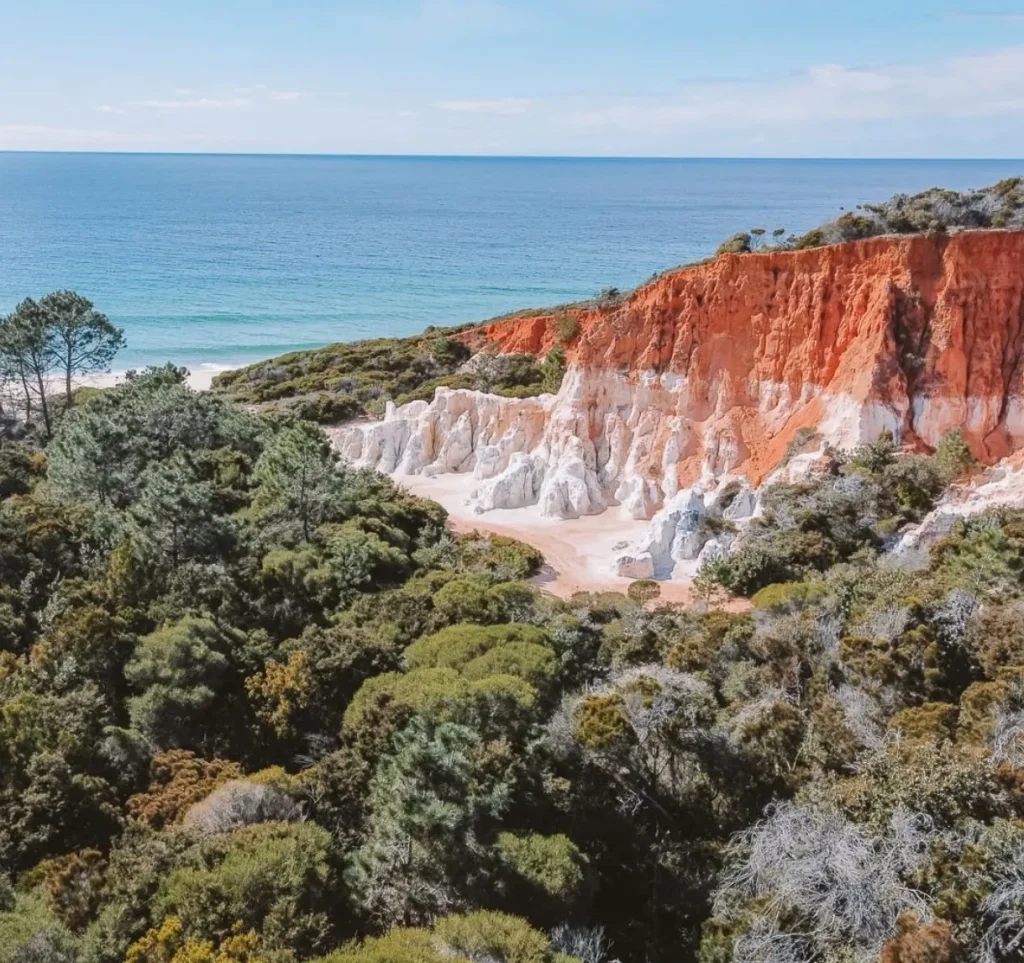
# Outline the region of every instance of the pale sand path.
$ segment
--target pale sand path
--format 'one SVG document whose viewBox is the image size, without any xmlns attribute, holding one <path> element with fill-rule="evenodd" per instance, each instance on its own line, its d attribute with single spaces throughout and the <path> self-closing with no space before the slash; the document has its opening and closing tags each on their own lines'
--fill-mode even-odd
<svg viewBox="0 0 1024 963">
<path fill-rule="evenodd" d="M 597 515 L 582 516 L 576 519 L 554 519 L 541 516 L 537 506 L 476 514 L 464 503 L 477 484 L 470 474 L 449 474 L 430 477 L 415 475 L 395 477 L 395 482 L 412 493 L 439 502 L 449 513 L 449 526 L 456 532 L 476 531 L 516 538 L 540 550 L 548 563 L 534 581 L 543 590 L 564 598 L 578 592 L 626 592 L 632 580 L 618 576 L 613 570 L 613 560 L 626 547 L 620 543 L 632 544 L 647 530 L 648 521 L 619 518 L 615 507 Z M 661 583 L 661 602 L 688 603 L 694 599 L 689 571 L 685 576 Z"/>
</svg>

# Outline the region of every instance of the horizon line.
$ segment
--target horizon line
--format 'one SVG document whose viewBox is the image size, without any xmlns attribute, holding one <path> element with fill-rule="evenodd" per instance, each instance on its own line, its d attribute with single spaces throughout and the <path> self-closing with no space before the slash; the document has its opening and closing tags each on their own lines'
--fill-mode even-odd
<svg viewBox="0 0 1024 963">
<path fill-rule="evenodd" d="M 0 148 L 0 155 L 64 155 L 218 157 L 265 157 L 322 159 L 455 160 L 499 160 L 646 161 L 783 161 L 924 162 L 969 163 L 987 162 L 994 163 L 1024 163 L 1024 157 L 877 156 L 813 155 L 693 155 L 509 154 L 398 153 L 283 151 L 92 150 L 88 149 L 59 150 L 22 148 Z"/>
</svg>

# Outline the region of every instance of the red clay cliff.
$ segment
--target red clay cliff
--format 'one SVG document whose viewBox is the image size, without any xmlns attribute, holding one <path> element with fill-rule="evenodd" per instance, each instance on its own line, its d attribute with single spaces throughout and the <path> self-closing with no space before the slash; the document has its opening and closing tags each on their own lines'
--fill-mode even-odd
<svg viewBox="0 0 1024 963">
<path fill-rule="evenodd" d="M 776 465 L 799 429 L 821 428 L 837 415 L 837 407 L 858 407 L 863 441 L 876 428 L 891 427 L 905 444 L 933 446 L 948 429 L 961 427 L 976 454 L 988 463 L 1024 445 L 1024 389 L 1021 366 L 1024 349 L 1024 232 L 978 231 L 951 235 L 884 237 L 809 250 L 721 256 L 713 261 L 666 273 L 621 301 L 568 311 L 579 323 L 579 334 L 566 348 L 568 365 L 589 372 L 614 370 L 635 379 L 653 373 L 685 378 L 688 420 L 699 425 L 712 422 L 737 436 L 741 452 L 739 469 L 756 483 Z M 499 321 L 462 335 L 477 348 L 490 346 L 501 352 L 545 353 L 558 343 L 556 316 L 542 315 Z M 682 475 L 696 475 L 697 464 L 682 468 Z"/>
</svg>

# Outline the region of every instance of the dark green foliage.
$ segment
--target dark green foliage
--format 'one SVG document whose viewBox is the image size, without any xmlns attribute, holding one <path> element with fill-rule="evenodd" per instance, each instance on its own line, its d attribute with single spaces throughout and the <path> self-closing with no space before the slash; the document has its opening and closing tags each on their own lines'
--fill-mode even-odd
<svg viewBox="0 0 1024 963">
<path fill-rule="evenodd" d="M 198 739 L 211 731 L 207 721 L 211 711 L 221 696 L 233 646 L 240 647 L 241 641 L 238 635 L 217 625 L 209 619 L 188 617 L 142 638 L 132 659 L 125 668 L 126 680 L 138 694 L 129 700 L 129 716 L 133 725 L 159 748 L 199 748 Z"/>
<path fill-rule="evenodd" d="M 563 313 L 557 316 L 555 320 L 555 329 L 560 343 L 564 345 L 570 344 L 577 339 L 580 333 L 580 327 L 579 320 L 571 314 Z"/>
<path fill-rule="evenodd" d="M 371 814 L 364 844 L 354 856 L 348 876 L 360 909 L 380 924 L 416 924 L 434 917 L 441 908 L 467 901 L 475 889 L 487 883 L 481 874 L 486 864 L 481 840 L 509 807 L 514 779 L 500 756 L 488 759 L 493 753 L 471 728 L 450 723 L 431 726 L 413 721 L 396 739 L 393 753 L 382 760 L 371 785 L 369 804 Z"/>
<path fill-rule="evenodd" d="M 715 255 L 747 253 L 751 251 L 751 237 L 749 233 L 742 232 L 733 235 L 724 241 L 717 249 Z"/>
<path fill-rule="evenodd" d="M 335 468 L 336 458 L 322 432 L 306 421 L 278 430 L 267 442 L 254 470 L 254 481 L 258 484 L 255 506 L 268 516 L 297 522 L 303 541 L 309 542 L 315 528 L 337 515 L 342 485 Z"/>
<path fill-rule="evenodd" d="M 939 543 L 933 551 L 937 577 L 951 585 L 958 585 L 986 595 L 998 597 L 1019 596 L 1024 583 L 1024 513 L 1017 511 L 996 511 L 958 523 L 946 539 Z"/>
<path fill-rule="evenodd" d="M 84 963 L 122 963 L 129 946 L 160 920 L 156 914 L 155 897 L 169 875 L 177 869 L 198 864 L 200 838 L 195 834 L 177 829 L 159 832 L 131 824 L 111 849 L 105 881 L 106 891 L 103 906 L 81 939 L 81 955 Z"/>
<path fill-rule="evenodd" d="M 26 299 L 18 304 L 11 314 L 0 319 L 0 381 L 11 387 L 14 392 L 21 391 L 20 405 L 25 422 L 29 426 L 40 423 L 44 436 L 50 439 L 56 415 L 48 384 L 59 363 L 55 354 L 47 312 L 41 304 L 31 299 Z"/>
<path fill-rule="evenodd" d="M 16 495 L 26 494 L 30 488 L 33 472 L 32 451 L 25 445 L 20 443 L 0 440 L 0 500 Z"/>
<path fill-rule="evenodd" d="M 960 192 L 933 187 L 916 195 L 898 194 L 885 203 L 858 205 L 856 211 L 846 211 L 837 218 L 798 236 L 785 237 L 785 229 L 779 228 L 772 232 L 773 244 L 764 243 L 765 229 L 757 228 L 728 237 L 716 251 L 716 256 L 731 253 L 748 253 L 755 250 L 802 250 L 884 235 L 944 232 L 956 229 L 1019 229 L 1024 226 L 1024 178 L 1013 177 L 984 188 Z"/>
<path fill-rule="evenodd" d="M 123 509 L 134 502 L 145 483 L 147 470 L 171 458 L 174 454 L 194 460 L 199 454 L 229 448 L 248 459 L 258 453 L 260 424 L 238 409 L 230 408 L 211 396 L 192 393 L 184 384 L 185 371 L 169 365 L 131 376 L 125 384 L 97 396 L 62 420 L 58 434 L 47 450 L 49 477 L 56 491 L 65 498 L 93 501 Z"/>
<path fill-rule="evenodd" d="M 64 382 L 66 407 L 70 409 L 74 403 L 73 379 L 78 376 L 109 370 L 113 358 L 125 343 L 124 331 L 114 326 L 106 316 L 95 310 L 92 302 L 73 291 L 55 291 L 43 297 L 39 303 L 49 335 L 50 348 L 59 374 Z"/>
<path fill-rule="evenodd" d="M 963 437 L 963 432 L 959 429 L 954 429 L 943 435 L 935 452 L 935 462 L 946 479 L 950 481 L 955 480 L 976 465 L 977 461 Z"/>
<path fill-rule="evenodd" d="M 304 956 L 329 948 L 333 936 L 329 913 L 343 896 L 331 859 L 330 836 L 325 830 L 311 823 L 267 824 L 242 828 L 201 842 L 189 863 L 174 870 L 160 884 L 153 904 L 157 920 L 173 915 L 182 920 L 187 934 L 200 939 L 222 940 L 229 935 L 240 921 L 244 930 L 254 929 L 261 933 L 270 949 L 290 949 Z"/>
<path fill-rule="evenodd" d="M 541 365 L 542 377 L 541 387 L 546 393 L 557 393 L 561 386 L 566 370 L 566 361 L 564 351 L 559 347 L 554 347 L 545 357 Z"/>
</svg>

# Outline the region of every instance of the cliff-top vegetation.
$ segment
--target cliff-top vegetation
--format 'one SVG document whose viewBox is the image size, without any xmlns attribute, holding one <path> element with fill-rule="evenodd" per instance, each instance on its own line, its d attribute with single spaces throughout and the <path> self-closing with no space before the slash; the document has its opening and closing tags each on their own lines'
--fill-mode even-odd
<svg viewBox="0 0 1024 963">
<path fill-rule="evenodd" d="M 557 355 L 545 360 L 525 355 L 474 355 L 464 343 L 451 336 L 455 330 L 434 330 L 409 338 L 386 338 L 335 344 L 310 351 L 295 352 L 216 376 L 213 390 L 232 401 L 257 407 L 268 413 L 287 414 L 327 424 L 363 417 L 381 417 L 388 401 L 400 404 L 416 400 L 430 400 L 438 387 L 474 389 L 511 397 L 528 397 L 559 388 L 565 359 Z"/>
<path fill-rule="evenodd" d="M 756 228 L 731 236 L 719 248 L 717 254 L 775 250 L 800 250 L 885 235 L 896 235 L 978 229 L 1024 229 L 1024 178 L 1012 177 L 985 188 L 960 192 L 941 188 L 933 188 L 914 195 L 897 194 L 885 203 L 865 204 L 799 236 L 787 236 L 783 228 L 773 230 L 770 241 L 764 228 Z"/>
</svg>

